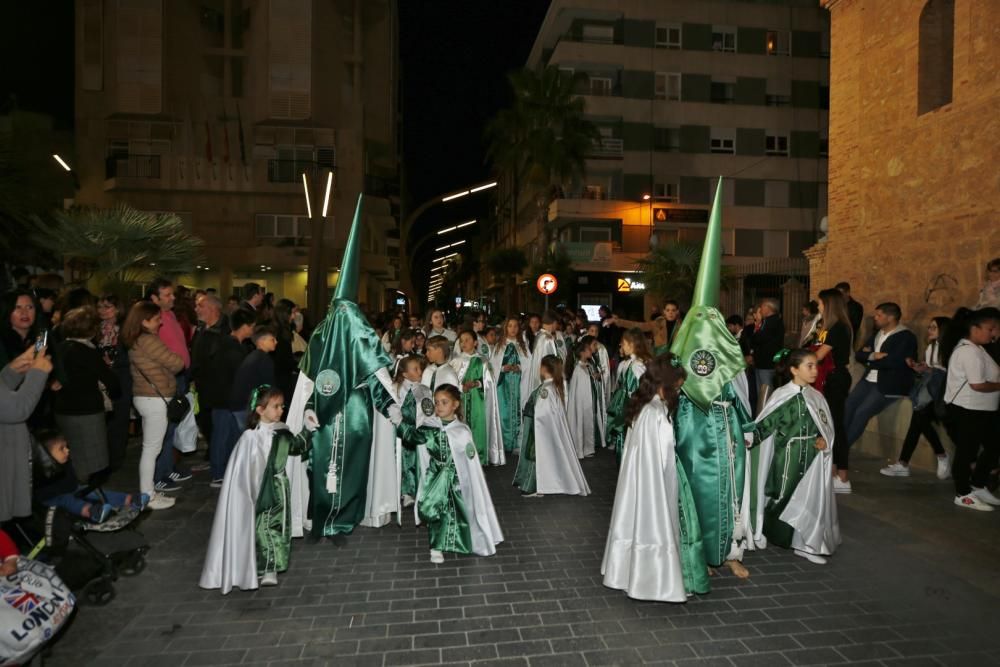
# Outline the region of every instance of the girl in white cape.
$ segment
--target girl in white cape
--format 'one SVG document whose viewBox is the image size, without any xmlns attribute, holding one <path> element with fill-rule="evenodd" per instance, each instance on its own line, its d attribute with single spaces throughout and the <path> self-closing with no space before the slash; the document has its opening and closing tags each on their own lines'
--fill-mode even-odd
<svg viewBox="0 0 1000 667">
<path fill-rule="evenodd" d="M 832 447 L 834 440 L 832 417 L 825 398 L 810 385 L 817 378 L 817 358 L 812 351 L 801 349 L 792 351 L 783 350 L 776 359 L 776 382 L 780 385 L 770 396 L 754 425 L 755 440 L 761 448 L 758 469 L 758 486 L 756 499 L 754 541 L 759 548 L 769 543 L 794 550 L 795 554 L 817 564 L 826 563 L 826 556 L 832 555 L 841 541 L 836 504 L 832 484 Z"/>
<path fill-rule="evenodd" d="M 607 348 L 599 339 L 599 335 L 601 327 L 599 323 L 590 323 L 587 328 L 587 334 L 595 339 L 595 349 L 593 357 L 597 367 L 600 371 L 601 375 L 602 388 L 604 396 L 604 405 L 606 406 L 610 400 L 611 395 L 614 390 L 614 379 L 610 369 L 610 360 Z"/>
<path fill-rule="evenodd" d="M 645 336 L 640 331 L 634 329 L 624 332 L 620 345 L 623 358 L 617 368 L 616 388 L 612 395 L 607 407 L 606 438 L 606 446 L 616 452 L 616 460 L 620 465 L 626 427 L 625 412 L 628 401 L 639 385 L 640 380 L 651 358 Z"/>
<path fill-rule="evenodd" d="M 518 317 L 507 317 L 504 323 L 502 340 L 496 345 L 491 361 L 492 366 L 497 382 L 498 409 L 501 423 L 501 432 L 505 454 L 511 454 L 518 448 L 520 439 L 521 412 L 522 404 L 521 395 L 522 375 L 528 371 L 531 360 L 531 355 L 522 339 Z"/>
<path fill-rule="evenodd" d="M 462 397 L 456 386 L 444 384 L 434 391 L 436 417 L 427 418 L 420 430 L 421 442 L 428 456 L 428 465 L 417 499 L 417 515 L 427 524 L 431 550 L 430 559 L 432 563 L 444 563 L 444 551 L 485 556 L 493 555 L 503 538 L 470 429 L 458 418 Z"/>
<path fill-rule="evenodd" d="M 606 411 L 600 372 L 594 357 L 594 347 L 597 341 L 588 335 L 581 338 L 574 347 L 572 352 L 574 363 L 569 368 L 569 388 L 567 396 L 567 417 L 578 458 L 592 457 L 595 453 L 595 446 L 604 444 Z"/>
<path fill-rule="evenodd" d="M 695 506 L 683 467 L 677 463 L 671 413 L 676 409 L 680 387 L 685 377 L 683 369 L 673 365 L 673 355 L 664 354 L 650 362 L 627 407 L 625 423 L 630 423 L 624 445 L 610 527 L 601 571 L 606 587 L 622 590 L 633 599 L 683 603 L 690 595 L 709 592 L 708 570 Z"/>
<path fill-rule="evenodd" d="M 225 595 L 234 587 L 252 591 L 260 585 L 277 585 L 277 573 L 286 571 L 289 563 L 291 534 L 291 508 L 289 483 L 285 467 L 289 456 L 306 454 L 309 446 L 309 434 L 319 426 L 316 416 L 310 409 L 304 417 L 305 431 L 294 436 L 280 420 L 284 407 L 284 396 L 278 388 L 263 385 L 252 391 L 247 429 L 240 438 L 228 463 L 215 514 L 205 562 L 199 584 L 204 589 L 220 589 Z"/>
<path fill-rule="evenodd" d="M 557 355 L 548 355 L 541 359 L 539 366 L 542 384 L 531 393 L 525 405 L 522 422 L 520 455 L 513 483 L 527 497 L 551 494 L 588 495 L 590 491 L 579 462 L 566 417 L 564 404 L 563 362 Z"/>
<path fill-rule="evenodd" d="M 458 341 L 460 349 L 449 362 L 461 382 L 463 414 L 465 422 L 472 431 L 480 460 L 483 465 L 504 465 L 505 459 L 497 396 L 497 387 L 489 357 L 479 353 L 479 345 L 474 331 L 464 329 L 459 336 Z"/>
</svg>

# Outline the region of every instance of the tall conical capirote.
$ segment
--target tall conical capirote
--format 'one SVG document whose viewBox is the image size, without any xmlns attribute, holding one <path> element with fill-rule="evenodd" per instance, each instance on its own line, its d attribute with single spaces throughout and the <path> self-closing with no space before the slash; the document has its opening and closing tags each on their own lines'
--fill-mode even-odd
<svg viewBox="0 0 1000 667">
<path fill-rule="evenodd" d="M 360 265 L 360 253 L 362 214 L 362 206 L 363 194 L 359 194 L 354 216 L 341 263 L 338 280 L 332 300 L 343 299 L 357 303 Z"/>
<path fill-rule="evenodd" d="M 746 366 L 740 346 L 726 327 L 724 316 L 718 310 L 721 276 L 722 180 L 720 176 L 718 183 L 690 309 L 686 314 L 670 349 L 689 374 L 682 388 L 683 393 L 702 411 L 706 411 L 721 394 L 726 383 L 734 379 Z"/>
<path fill-rule="evenodd" d="M 723 179 L 720 175 L 718 182 L 700 262 L 694 292 L 692 298 L 691 307 L 700 306 L 711 306 L 717 308 L 719 304 L 722 248 L 722 195 Z"/>
</svg>

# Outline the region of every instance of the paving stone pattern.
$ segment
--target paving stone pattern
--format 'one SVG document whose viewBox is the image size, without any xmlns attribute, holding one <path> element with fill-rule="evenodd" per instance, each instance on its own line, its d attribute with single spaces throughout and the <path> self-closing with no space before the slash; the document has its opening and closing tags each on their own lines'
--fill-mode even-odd
<svg viewBox="0 0 1000 667">
<path fill-rule="evenodd" d="M 203 472 L 186 484 L 174 509 L 145 516 L 141 529 L 153 545 L 145 573 L 117 582 L 118 596 L 107 608 L 81 608 L 46 660 L 47 665 L 179 666 L 238 664 L 299 665 L 618 665 L 976 665 L 997 664 L 1000 640 L 994 624 L 997 596 L 949 570 L 950 553 L 964 548 L 961 543 L 922 542 L 919 531 L 909 531 L 840 502 L 844 544 L 828 566 L 814 566 L 778 548 L 748 554 L 745 560 L 753 578 L 742 582 L 723 572 L 712 579 L 712 592 L 682 605 L 637 602 L 603 586 L 600 569 L 616 478 L 613 457 L 603 452 L 583 464 L 594 495 L 584 498 L 558 496 L 524 499 L 510 485 L 514 464 L 486 471 L 506 540 L 493 558 L 447 556 L 443 566 L 429 563 L 427 536 L 408 513 L 402 528 L 357 529 L 352 536 L 318 542 L 294 541 L 290 568 L 277 587 L 225 596 L 196 587 L 217 498 Z M 982 515 L 980 529 L 996 539 L 1000 516 Z M 895 511 L 905 516 L 906 496 L 897 493 Z M 992 572 L 979 570 L 980 577 L 996 578 L 996 560 Z"/>
</svg>

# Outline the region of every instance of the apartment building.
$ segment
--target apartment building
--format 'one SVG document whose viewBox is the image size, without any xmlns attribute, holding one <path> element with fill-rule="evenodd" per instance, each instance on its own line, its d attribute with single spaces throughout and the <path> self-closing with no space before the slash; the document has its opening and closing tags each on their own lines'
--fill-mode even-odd
<svg viewBox="0 0 1000 667">
<path fill-rule="evenodd" d="M 521 193 L 518 230 L 501 219 L 496 236 L 498 244 L 526 244 L 533 258 L 556 246 L 572 258 L 578 277 L 576 307 L 610 302 L 620 312 L 647 316 L 655 300 L 645 295 L 641 279 L 635 279 L 636 262 L 655 247 L 680 242 L 702 243 L 718 176 L 724 176 L 724 262 L 735 277 L 725 308 L 764 296 L 781 296 L 790 279 L 804 280 L 808 265 L 801 252 L 815 243 L 826 210 L 829 43 L 829 17 L 814 0 L 751 1 L 745 0 L 553 0 L 527 61 L 527 67 L 555 66 L 569 74 L 582 74 L 578 93 L 585 98 L 587 116 L 602 134 L 586 162 L 586 177 L 561 190 L 543 211 L 538 196 Z"/>
<path fill-rule="evenodd" d="M 201 0 L 190 2 L 156 0 L 79 0 L 76 5 L 76 78 L 75 87 L 77 204 L 108 206 L 122 201 L 140 210 L 174 212 L 206 243 L 205 262 L 183 283 L 218 288 L 223 295 L 251 280 L 301 304 L 305 304 L 311 232 L 303 179 L 308 185 L 315 224 L 319 223 L 328 178 L 332 184 L 324 231 L 324 256 L 332 287 L 359 192 L 366 194 L 360 302 L 377 311 L 398 288 L 399 135 L 397 1 L 393 0 Z"/>
</svg>

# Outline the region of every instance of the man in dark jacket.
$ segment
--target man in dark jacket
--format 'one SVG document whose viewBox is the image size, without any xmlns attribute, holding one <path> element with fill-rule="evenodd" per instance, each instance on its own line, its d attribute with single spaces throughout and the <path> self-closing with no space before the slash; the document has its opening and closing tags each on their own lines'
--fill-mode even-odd
<svg viewBox="0 0 1000 667">
<path fill-rule="evenodd" d="M 759 326 L 755 328 L 750 341 L 750 357 L 747 363 L 752 363 L 756 371 L 756 377 L 757 385 L 770 387 L 773 383 L 775 362 L 773 358 L 784 345 L 785 326 L 779 313 L 780 306 L 775 299 L 764 299 L 759 306 L 761 319 Z"/>
<path fill-rule="evenodd" d="M 212 359 L 218 352 L 222 338 L 230 333 L 228 322 L 222 313 L 222 304 L 217 297 L 210 295 L 202 295 L 197 299 L 195 307 L 199 324 L 192 343 L 191 366 L 192 378 L 199 392 L 199 400 L 200 410 L 196 418 L 200 431 L 206 439 L 210 441 L 212 430 L 212 409 L 219 406 L 211 397 L 217 393 L 213 385 L 219 380 L 208 370 Z"/>
<path fill-rule="evenodd" d="M 238 439 L 240 432 L 236 419 L 229 407 L 229 399 L 238 369 L 247 355 L 242 342 L 251 336 L 253 329 L 253 314 L 238 309 L 230 317 L 231 333 L 223 334 L 215 327 L 208 327 L 196 338 L 193 355 L 192 370 L 199 392 L 199 402 L 203 412 L 211 412 L 209 455 L 213 488 L 221 486 L 229 456 Z"/>
<path fill-rule="evenodd" d="M 900 324 L 901 310 L 897 304 L 888 301 L 877 306 L 873 314 L 876 332 L 856 354 L 856 360 L 867 368 L 865 374 L 850 393 L 845 404 L 845 423 L 846 443 L 849 448 L 862 436 L 870 419 L 899 399 L 908 396 L 914 381 L 914 374 L 907 364 L 907 359 L 917 358 L 917 340 L 915 335 Z M 839 493 L 851 493 L 845 454 L 845 466 L 838 469 L 834 484 L 834 490 Z"/>
<path fill-rule="evenodd" d="M 864 310 L 862 305 L 851 297 L 851 288 L 849 283 L 845 282 L 840 282 L 834 287 L 842 293 L 845 299 L 849 319 L 851 323 L 855 340 L 857 339 L 863 319 Z"/>
</svg>

